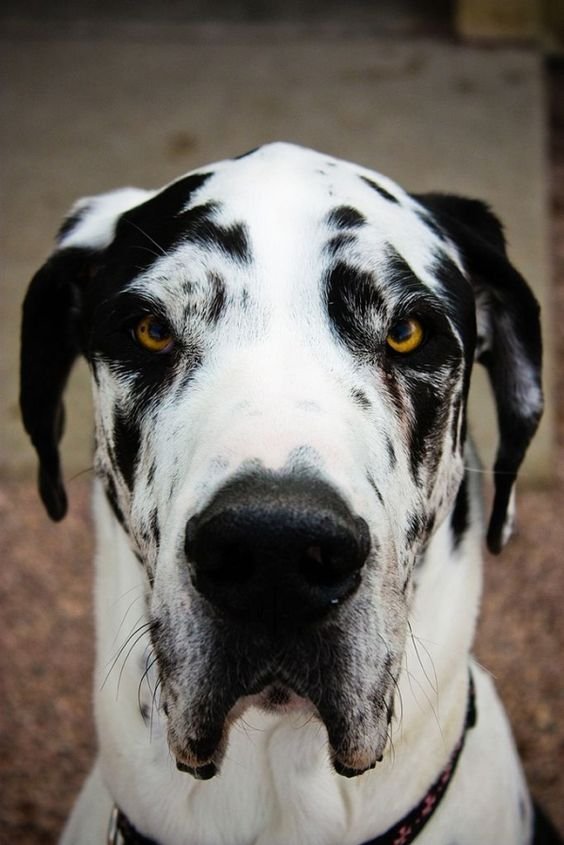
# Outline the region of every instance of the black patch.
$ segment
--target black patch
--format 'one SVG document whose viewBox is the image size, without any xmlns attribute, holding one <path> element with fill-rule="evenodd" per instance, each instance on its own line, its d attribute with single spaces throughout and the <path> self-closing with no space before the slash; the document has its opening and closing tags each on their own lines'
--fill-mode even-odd
<svg viewBox="0 0 564 845">
<path fill-rule="evenodd" d="M 341 339 L 358 351 L 373 349 L 375 340 L 374 325 L 377 315 L 385 313 L 385 304 L 377 288 L 372 274 L 361 271 L 342 261 L 335 264 L 328 274 L 326 289 L 329 316 Z"/>
<path fill-rule="evenodd" d="M 465 414 L 462 420 L 462 423 L 459 427 L 460 418 L 460 414 L 463 413 L 462 408 L 462 395 L 460 394 L 455 397 L 453 404 L 452 419 L 452 426 L 451 435 L 453 443 L 453 453 L 456 454 L 459 450 L 465 441 Z"/>
<path fill-rule="evenodd" d="M 456 265 L 446 256 L 439 256 L 433 265 L 433 274 L 440 283 L 445 296 L 445 302 L 448 314 L 456 328 L 459 335 L 464 349 L 466 365 L 465 397 L 469 386 L 470 372 L 473 364 L 476 341 L 476 321 L 474 292 L 471 285 L 466 279 Z"/>
<path fill-rule="evenodd" d="M 468 485 L 466 475 L 462 479 L 457 495 L 454 508 L 451 515 L 451 525 L 453 537 L 453 547 L 455 551 L 458 548 L 464 537 L 469 525 L 469 512 Z"/>
<path fill-rule="evenodd" d="M 158 513 L 156 509 L 154 509 L 151 515 L 150 520 L 150 530 L 153 537 L 157 546 L 161 545 L 160 544 L 160 530 L 158 517 Z"/>
<path fill-rule="evenodd" d="M 217 242 L 226 254 L 242 263 L 246 263 L 250 262 L 252 257 L 249 243 L 247 227 L 242 223 L 226 227 L 216 227 L 216 234 Z"/>
<path fill-rule="evenodd" d="M 346 247 L 351 247 L 358 241 L 354 235 L 341 233 L 331 238 L 327 243 L 325 248 L 330 257 L 334 257 Z"/>
<path fill-rule="evenodd" d="M 139 455 L 141 443 L 140 432 L 138 427 L 132 420 L 127 418 L 118 410 L 115 415 L 113 435 L 114 443 L 114 454 L 117 465 L 129 489 L 132 488 L 136 466 Z"/>
<path fill-rule="evenodd" d="M 241 263 L 249 262 L 251 255 L 246 226 L 240 223 L 224 226 L 217 223 L 215 217 L 222 207 L 216 202 L 208 202 L 188 207 L 199 189 L 208 181 L 212 173 L 192 175 L 179 180 L 145 202 L 127 211 L 118 218 L 115 237 L 106 251 L 104 271 L 95 288 L 96 297 L 108 296 L 120 290 L 132 279 L 179 245 L 183 243 L 194 243 L 210 249 L 218 249 L 232 259 Z"/>
<path fill-rule="evenodd" d="M 214 244 L 234 257 L 246 255 L 246 237 L 242 227 L 219 227 L 212 219 L 218 206 L 210 203 L 182 212 L 193 196 L 213 174 L 194 174 L 177 181 L 149 200 L 124 213 L 118 220 L 114 240 L 105 251 L 98 264 L 96 278 L 84 286 L 80 330 L 82 351 L 90 361 L 98 355 L 119 366 L 122 361 L 126 372 L 137 369 L 144 371 L 141 381 L 151 386 L 160 381 L 167 356 L 147 354 L 132 342 L 126 331 L 126 322 L 154 310 L 153 303 L 143 303 L 137 295 L 123 292 L 127 284 L 165 254 L 175 245 L 184 240 L 213 240 Z M 166 319 L 166 314 L 157 314 L 161 318 Z"/>
<path fill-rule="evenodd" d="M 385 504 L 384 503 L 383 497 L 376 483 L 370 474 L 367 474 L 367 480 L 370 485 L 374 491 L 381 505 Z"/>
<path fill-rule="evenodd" d="M 187 243 L 192 242 L 210 249 L 218 248 L 226 255 L 232 259 L 241 263 L 248 263 L 251 259 L 251 254 L 246 226 L 242 224 L 233 224 L 229 226 L 222 226 L 213 221 L 213 217 L 220 207 L 217 203 L 208 202 L 202 205 L 189 209 L 176 217 L 180 223 L 178 234 L 178 240 L 172 243 L 171 247 L 181 243 Z"/>
<path fill-rule="evenodd" d="M 64 238 L 72 232 L 75 227 L 79 224 L 90 211 L 91 205 L 86 203 L 85 205 L 65 218 L 57 233 L 56 238 L 57 243 L 61 243 Z"/>
<path fill-rule="evenodd" d="M 416 277 L 409 266 L 390 245 L 381 279 L 344 261 L 337 261 L 328 272 L 326 282 L 328 313 L 340 337 L 353 351 L 374 362 L 381 358 L 387 377 L 398 371 L 434 373 L 446 366 L 455 366 L 460 362 L 462 342 L 453 334 L 448 306 Z M 424 342 L 413 352 L 403 355 L 390 349 L 385 342 L 384 332 L 394 319 L 402 319 L 415 315 L 422 323 L 425 334 Z M 475 323 L 469 318 L 470 334 Z M 388 387 L 393 391 L 392 378 Z M 393 302 L 394 314 L 389 313 Z M 400 399 L 396 392 L 395 399 Z"/>
<path fill-rule="evenodd" d="M 386 433 L 386 447 L 388 454 L 390 468 L 394 469 L 397 464 L 397 457 L 394 445 L 390 437 Z"/>
<path fill-rule="evenodd" d="M 217 205 L 209 203 L 184 211 L 190 203 L 193 196 L 211 177 L 213 173 L 204 173 L 191 175 L 178 180 L 145 202 L 127 211 L 118 218 L 115 237 L 108 250 L 108 262 L 110 266 L 115 264 L 130 278 L 151 265 L 187 235 L 191 224 L 193 224 L 197 234 L 205 219 L 209 219 L 217 209 Z"/>
<path fill-rule="evenodd" d="M 396 304 L 393 320 L 414 316 L 422 323 L 425 334 L 423 344 L 411 353 L 403 355 L 390 349 L 380 339 L 382 373 L 385 385 L 398 413 L 404 415 L 408 409 L 403 406 L 407 398 L 411 405 L 410 461 L 414 478 L 418 480 L 419 467 L 426 458 L 432 455 L 432 439 L 442 433 L 450 408 L 450 395 L 463 362 L 463 343 L 453 331 L 449 317 L 449 301 L 443 301 L 421 283 L 404 260 L 390 247 L 385 274 L 388 288 Z M 473 344 L 473 305 L 468 304 L 471 316 L 467 312 L 469 344 Z M 439 457 L 436 449 L 429 471 L 433 473 Z M 460 302 L 464 303 L 468 286 L 464 280 L 464 287 Z"/>
<path fill-rule="evenodd" d="M 117 520 L 126 533 L 129 533 L 125 518 L 118 502 L 117 492 L 113 478 L 109 475 L 106 475 L 103 480 L 105 495 Z"/>
<path fill-rule="evenodd" d="M 366 177 L 362 176 L 361 179 L 371 188 L 377 192 L 380 196 L 388 201 L 399 204 L 399 200 L 385 189 L 372 180 Z"/>
<path fill-rule="evenodd" d="M 424 528 L 424 520 L 419 514 L 409 514 L 407 519 L 408 523 L 408 528 L 406 534 L 406 541 L 409 546 L 413 545 L 422 535 Z"/>
<path fill-rule="evenodd" d="M 131 377 L 131 388 L 137 395 L 136 400 L 139 405 L 153 398 L 158 389 L 168 385 L 174 374 L 173 366 L 182 350 L 177 344 L 170 352 L 158 354 L 145 350 L 134 338 L 134 327 L 146 314 L 151 313 L 167 324 L 166 316 L 157 305 L 144 299 L 133 293 L 125 293 L 104 299 L 97 308 L 92 300 L 93 314 L 84 319 L 82 344 L 85 356 L 93 366 L 101 361 L 106 362 L 117 377 L 124 376 Z"/>
<path fill-rule="evenodd" d="M 405 397 L 400 386 L 399 380 L 397 379 L 392 367 L 387 366 L 383 368 L 382 374 L 384 379 L 384 387 L 398 415 L 402 418 L 406 414 Z"/>
<path fill-rule="evenodd" d="M 351 395 L 355 403 L 364 409 L 368 411 L 371 407 L 371 403 L 365 393 L 360 389 L 354 389 L 351 391 Z"/>
<path fill-rule="evenodd" d="M 224 309 L 226 297 L 224 280 L 216 274 L 210 274 L 210 281 L 213 291 L 212 299 L 207 307 L 207 316 L 213 323 L 217 323 Z"/>
<path fill-rule="evenodd" d="M 432 438 L 437 436 L 445 416 L 445 408 L 441 401 L 442 396 L 434 386 L 424 382 L 414 380 L 409 392 L 413 410 L 413 421 L 411 425 L 410 448 L 410 464 L 413 477 L 417 481 L 419 477 L 419 469 L 432 452 Z M 440 456 L 436 454 L 432 463 L 429 467 L 429 471 L 433 473 Z"/>
<path fill-rule="evenodd" d="M 117 378 L 127 378 L 131 393 L 132 406 L 135 410 L 153 405 L 159 396 L 174 389 L 187 370 L 193 372 L 202 361 L 202 350 L 196 333 L 177 338 L 171 350 L 163 353 L 154 353 L 142 347 L 135 339 L 134 329 L 138 322 L 149 312 L 167 324 L 167 316 L 160 304 L 135 293 L 126 291 L 101 302 L 95 313 L 92 326 L 84 326 L 85 355 L 91 362 L 104 361 Z M 218 278 L 215 288 L 201 310 L 201 319 L 210 321 L 219 319 L 224 306 L 224 289 Z M 184 316 L 188 322 L 195 314 L 194 304 L 188 303 Z"/>
<path fill-rule="evenodd" d="M 415 275 L 407 263 L 393 248 L 389 246 L 386 264 L 386 275 L 390 280 L 389 288 L 395 288 L 403 314 L 397 317 L 415 315 L 422 321 L 425 332 L 425 341 L 415 352 L 405 356 L 398 356 L 398 360 L 409 361 L 410 368 L 416 361 L 421 360 L 422 368 L 432 372 L 444 364 L 451 364 L 460 357 L 460 350 L 464 350 L 467 367 L 471 368 L 474 354 L 476 323 L 474 298 L 471 287 L 455 265 L 447 259 L 438 259 L 433 266 L 433 273 L 442 286 L 441 296 L 437 295 L 426 287 Z M 454 324 L 458 336 L 453 336 L 450 323 Z M 402 301 L 408 303 L 404 307 Z"/>
<path fill-rule="evenodd" d="M 335 208 L 327 215 L 327 223 L 340 229 L 353 229 L 362 227 L 367 223 L 366 218 L 357 210 L 350 206 L 343 205 Z"/>
</svg>

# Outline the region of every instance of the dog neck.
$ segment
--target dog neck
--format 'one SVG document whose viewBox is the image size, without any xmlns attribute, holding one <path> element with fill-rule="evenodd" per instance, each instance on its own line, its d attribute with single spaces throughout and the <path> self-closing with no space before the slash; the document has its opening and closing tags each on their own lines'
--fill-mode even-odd
<svg viewBox="0 0 564 845">
<path fill-rule="evenodd" d="M 166 742 L 166 718 L 152 702 L 156 677 L 145 677 L 148 636 L 144 633 L 146 577 L 100 488 L 95 491 L 98 530 L 96 613 L 98 644 L 95 696 L 102 773 L 111 796 L 138 828 L 159 841 L 231 842 L 277 845 L 314 841 L 361 843 L 388 829 L 413 808 L 446 765 L 462 734 L 467 704 L 468 655 L 473 637 L 481 586 L 480 531 L 471 529 L 464 537 L 465 550 L 454 548 L 447 518 L 429 543 L 418 569 L 403 670 L 399 679 L 391 739 L 383 760 L 373 770 L 350 780 L 336 774 L 329 762 L 326 734 L 320 723 L 299 712 L 276 714 L 251 709 L 232 727 L 220 777 L 204 783 L 177 771 Z M 464 555 L 464 573 L 457 557 Z"/>
</svg>

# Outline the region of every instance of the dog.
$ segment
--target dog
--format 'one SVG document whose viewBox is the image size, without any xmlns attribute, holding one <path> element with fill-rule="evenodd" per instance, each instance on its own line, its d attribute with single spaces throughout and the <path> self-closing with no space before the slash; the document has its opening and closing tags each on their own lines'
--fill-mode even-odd
<svg viewBox="0 0 564 845">
<path fill-rule="evenodd" d="M 97 663 L 94 689 L 99 755 L 61 837 L 64 845 L 136 844 L 188 845 L 518 845 L 557 841 L 557 835 L 533 808 L 503 709 L 489 676 L 470 656 L 481 589 L 483 519 L 479 464 L 467 431 L 466 403 L 474 361 L 486 367 L 496 402 L 499 436 L 487 546 L 498 554 L 512 532 L 516 475 L 542 413 L 540 310 L 528 286 L 507 258 L 501 223 L 484 203 L 448 194 L 411 195 L 377 172 L 290 144 L 274 143 L 192 172 L 156 192 L 127 188 L 77 202 L 59 231 L 57 248 L 30 284 L 23 308 L 21 405 L 24 423 L 39 457 L 39 491 L 51 519 L 60 520 L 68 508 L 57 447 L 64 428 L 63 393 L 72 362 L 82 353 L 90 364 L 95 412 L 95 470 Z"/>
</svg>

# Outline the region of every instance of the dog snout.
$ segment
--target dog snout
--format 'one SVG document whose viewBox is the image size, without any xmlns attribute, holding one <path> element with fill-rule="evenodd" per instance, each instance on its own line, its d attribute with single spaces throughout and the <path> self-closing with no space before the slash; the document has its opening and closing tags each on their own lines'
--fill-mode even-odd
<svg viewBox="0 0 564 845">
<path fill-rule="evenodd" d="M 189 520 L 186 531 L 185 550 L 195 588 L 216 608 L 229 615 L 275 627 L 282 624 L 306 622 L 321 617 L 335 608 L 356 590 L 361 580 L 361 572 L 370 550 L 369 528 L 362 518 L 354 515 L 339 494 L 329 485 L 321 480 L 308 478 L 278 478 L 274 476 L 261 475 L 237 479 L 227 484 L 201 513 Z"/>
</svg>

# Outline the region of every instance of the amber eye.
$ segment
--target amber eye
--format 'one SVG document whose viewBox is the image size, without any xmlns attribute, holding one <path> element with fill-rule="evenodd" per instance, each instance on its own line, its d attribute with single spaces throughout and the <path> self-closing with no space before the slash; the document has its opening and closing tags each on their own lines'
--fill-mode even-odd
<svg viewBox="0 0 564 845">
<path fill-rule="evenodd" d="M 407 318 L 396 321 L 392 326 L 386 338 L 386 342 L 393 350 L 399 353 L 408 353 L 418 348 L 424 340 L 424 332 L 421 324 L 416 318 Z"/>
<path fill-rule="evenodd" d="M 156 353 L 165 353 L 172 349 L 174 341 L 169 328 L 163 320 L 153 314 L 147 314 L 135 325 L 134 332 L 134 336 L 139 344 L 149 351 Z"/>
</svg>

